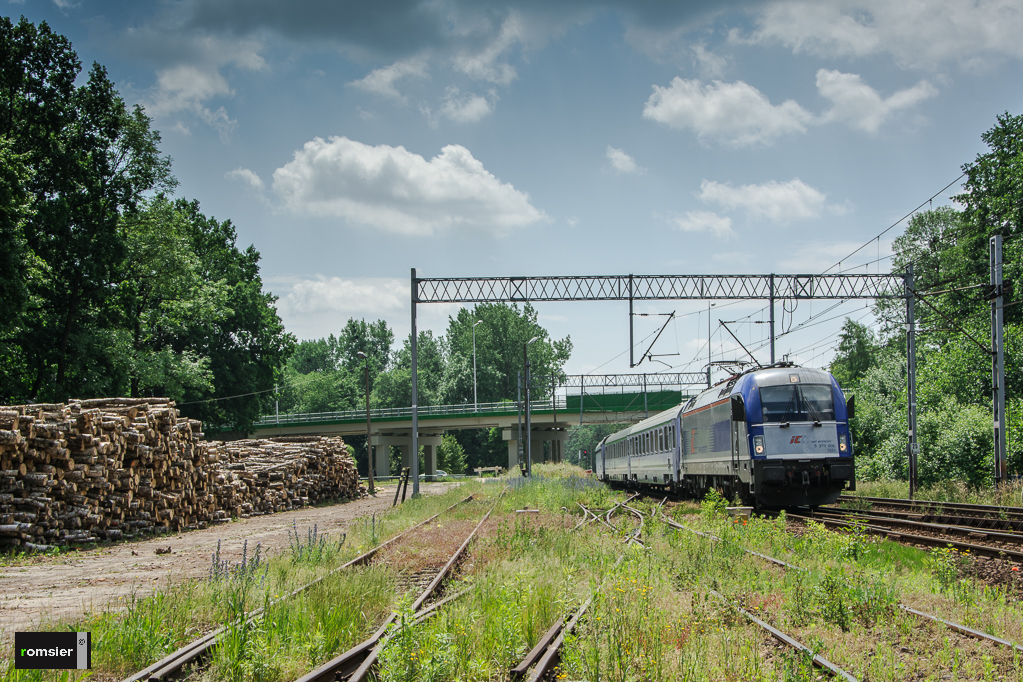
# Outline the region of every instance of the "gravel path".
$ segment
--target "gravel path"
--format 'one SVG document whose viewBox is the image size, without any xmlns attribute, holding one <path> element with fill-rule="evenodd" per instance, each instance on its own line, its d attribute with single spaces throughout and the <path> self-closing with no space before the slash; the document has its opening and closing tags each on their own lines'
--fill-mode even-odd
<svg viewBox="0 0 1023 682">
<path fill-rule="evenodd" d="M 12 639 L 12 633 L 36 626 L 47 619 L 75 617 L 87 611 L 102 607 L 134 592 L 143 595 L 172 581 L 206 576 L 218 541 L 222 541 L 221 556 L 232 561 L 240 560 L 243 540 L 248 540 L 250 550 L 259 542 L 268 553 L 288 546 L 288 532 L 295 523 L 302 532 L 316 523 L 320 532 L 335 535 L 355 519 L 390 508 L 395 489 L 391 486 L 378 486 L 378 496 L 326 507 L 308 508 L 236 521 L 205 529 L 134 542 L 126 542 L 94 549 L 16 561 L 13 565 L 0 567 L 0 620 L 3 624 L 2 640 Z M 421 483 L 420 490 L 425 495 L 440 494 L 459 483 Z M 171 547 L 171 553 L 157 555 L 156 550 Z"/>
</svg>

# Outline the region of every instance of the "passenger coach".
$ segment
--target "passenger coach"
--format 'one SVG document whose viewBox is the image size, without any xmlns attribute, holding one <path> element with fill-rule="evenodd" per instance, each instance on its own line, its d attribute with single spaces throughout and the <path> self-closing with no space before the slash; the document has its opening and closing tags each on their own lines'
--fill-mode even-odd
<svg viewBox="0 0 1023 682">
<path fill-rule="evenodd" d="M 680 406 L 658 414 L 605 438 L 597 447 L 597 475 L 601 480 L 634 487 L 654 486 L 701 496 L 712 488 L 760 507 L 816 506 L 836 501 L 843 489 L 855 490 L 853 450 L 848 421 L 854 409 L 852 397 L 848 401 L 831 373 L 782 363 L 731 377 Z"/>
</svg>

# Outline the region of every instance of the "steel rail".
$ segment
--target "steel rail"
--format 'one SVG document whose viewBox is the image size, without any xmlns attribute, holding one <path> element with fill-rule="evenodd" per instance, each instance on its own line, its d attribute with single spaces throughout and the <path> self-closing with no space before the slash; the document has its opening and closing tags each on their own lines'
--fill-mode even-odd
<svg viewBox="0 0 1023 682">
<path fill-rule="evenodd" d="M 720 599 L 727 605 L 738 612 L 751 622 L 770 633 L 774 637 L 788 646 L 811 656 L 813 664 L 834 676 L 852 682 L 858 682 L 857 678 L 829 661 L 798 641 L 734 603 L 723 595 L 713 590 L 707 591 Z"/>
<path fill-rule="evenodd" d="M 565 624 L 565 617 L 559 617 L 557 621 L 550 627 L 533 648 L 518 665 L 511 669 L 509 675 L 510 679 L 515 680 L 523 679 L 528 671 L 547 651 L 561 632 Z"/>
<path fill-rule="evenodd" d="M 578 530 L 582 527 L 595 520 L 599 521 L 599 517 L 580 503 L 576 503 L 584 512 L 584 519 L 573 527 L 570 532 Z"/>
<path fill-rule="evenodd" d="M 438 589 L 443 581 L 449 574 L 460 559 L 482 526 L 489 518 L 503 496 L 503 491 L 502 493 L 472 531 L 430 583 L 423 591 L 410 608 L 418 617 L 424 604 Z M 351 675 L 350 682 L 359 682 L 367 677 L 376 664 L 378 657 L 395 633 L 393 632 L 384 637 L 379 629 L 375 635 L 377 640 L 368 650 L 365 658 Z M 325 679 L 325 674 L 332 670 L 336 665 L 333 661 L 325 664 L 316 670 L 301 678 L 296 682 L 312 682 Z M 396 618 L 396 614 L 391 614 L 384 626 L 390 626 Z M 405 623 L 399 627 L 406 627 Z M 363 643 L 368 644 L 369 640 Z"/>
<path fill-rule="evenodd" d="M 918 617 L 936 622 L 945 626 L 950 629 L 973 638 L 985 640 L 1011 649 L 1019 653 L 1023 653 L 1023 647 L 1015 644 L 1009 641 L 960 624 L 945 620 L 927 613 L 900 604 L 899 608 L 909 613 Z"/>
<path fill-rule="evenodd" d="M 992 558 L 1008 559 L 1023 564 L 1023 551 L 1019 551 L 921 535 L 906 533 L 899 533 L 885 527 L 871 524 L 862 524 L 864 529 L 874 534 L 883 535 L 890 539 L 936 547 L 952 547 L 961 551 L 968 551 L 972 554 Z M 816 518 L 788 513 L 787 518 L 805 521 L 809 520 L 833 527 L 844 529 L 849 528 L 849 522 L 820 517 Z"/>
<path fill-rule="evenodd" d="M 592 603 L 593 597 L 592 594 L 572 616 L 564 626 L 542 650 L 539 643 L 513 671 L 521 668 L 524 673 L 533 664 L 530 662 L 537 659 L 533 672 L 529 678 L 529 682 L 539 682 L 552 672 L 560 659 L 560 650 L 564 644 L 565 636 L 571 634 Z M 620 566 L 626 555 L 622 554 L 617 559 L 608 575 Z M 606 574 L 596 589 L 595 594 L 600 592 L 608 577 Z M 554 627 L 547 631 L 549 635 Z"/>
<path fill-rule="evenodd" d="M 1015 544 L 1023 544 L 1023 535 L 1003 532 L 980 528 L 897 518 L 872 513 L 853 510 L 829 509 L 819 509 L 811 510 L 811 516 L 826 518 L 851 518 L 857 520 L 870 521 L 895 527 L 916 528 L 923 530 L 930 530 L 967 535 L 984 535 L 984 539 L 993 539 Z"/>
<path fill-rule="evenodd" d="M 848 514 L 854 513 L 891 518 L 897 518 L 966 528 L 978 532 L 999 532 L 1013 534 L 1023 538 L 1023 517 L 1017 518 L 993 518 L 989 516 L 967 516 L 939 513 L 928 510 L 907 510 L 903 508 L 899 510 L 877 509 L 878 508 L 862 509 L 835 507 L 817 507 L 818 511 L 824 512 Z"/>
<path fill-rule="evenodd" d="M 625 542 L 629 544 L 636 543 L 645 546 L 645 543 L 639 539 L 644 527 L 644 515 L 641 511 L 634 508 L 629 505 L 622 505 L 639 519 L 639 525 L 633 534 L 628 535 Z"/>
<path fill-rule="evenodd" d="M 231 624 L 225 625 L 181 647 L 175 651 L 121 682 L 159 681 L 174 674 L 199 658 L 207 655 L 219 642 L 220 637 L 232 627 L 241 624 L 250 624 L 264 612 L 264 606 Z M 356 557 L 337 568 L 301 586 L 281 597 L 269 601 L 267 606 L 273 606 L 299 594 L 337 573 L 367 562 L 382 549 L 395 542 L 457 506 L 473 499 L 471 495 L 451 506 Z"/>
<path fill-rule="evenodd" d="M 939 623 L 959 633 L 978 639 L 984 640 L 1022 652 L 1023 648 L 1009 641 L 927 613 L 899 604 L 899 608 L 913 615 Z M 743 548 L 744 552 L 768 561 L 786 568 L 806 572 L 810 572 L 806 569 L 775 558 Z M 721 538 L 711 534 L 698 531 L 677 523 L 665 516 L 662 511 L 662 516 L 669 526 L 691 532 L 701 536 L 721 541 Z"/>
<path fill-rule="evenodd" d="M 1023 507 L 946 502 L 927 500 L 917 500 L 909 501 L 902 499 L 874 497 L 853 495 L 843 495 L 839 497 L 839 501 L 853 501 L 864 500 L 874 503 L 895 506 L 905 506 L 916 508 L 940 507 L 946 509 L 952 509 L 982 513 L 988 513 L 998 515 L 1003 512 L 1009 514 L 1023 516 Z"/>
</svg>

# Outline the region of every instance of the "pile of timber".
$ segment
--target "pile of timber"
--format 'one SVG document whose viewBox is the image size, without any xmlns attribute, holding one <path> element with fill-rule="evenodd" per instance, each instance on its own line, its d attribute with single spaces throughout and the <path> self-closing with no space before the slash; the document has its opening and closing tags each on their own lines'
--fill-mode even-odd
<svg viewBox="0 0 1023 682">
<path fill-rule="evenodd" d="M 47 545 L 116 540 L 146 532 L 164 532 L 201 528 L 236 517 L 278 512 L 328 499 L 355 498 L 362 494 L 354 464 L 341 438 L 307 437 L 221 442 L 204 442 L 199 421 L 180 417 L 172 400 L 157 398 L 134 399 L 118 398 L 74 401 L 68 403 L 0 407 L 0 545 L 38 549 Z"/>
</svg>

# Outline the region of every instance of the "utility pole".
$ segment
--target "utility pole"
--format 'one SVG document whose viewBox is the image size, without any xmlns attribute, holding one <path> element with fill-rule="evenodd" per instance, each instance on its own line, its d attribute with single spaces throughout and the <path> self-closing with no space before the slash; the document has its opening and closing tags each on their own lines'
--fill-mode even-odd
<svg viewBox="0 0 1023 682">
<path fill-rule="evenodd" d="M 712 332 L 711 321 L 711 309 L 713 305 L 712 303 L 708 302 L 708 341 L 707 345 L 708 353 L 707 376 L 707 387 L 711 389 L 712 383 L 712 364 L 711 366 L 712 359 L 711 336 Z"/>
<path fill-rule="evenodd" d="M 482 322 L 481 320 L 477 320 L 474 324 L 472 328 L 473 352 L 473 368 L 474 390 L 474 411 L 478 412 L 477 380 L 476 344 L 476 334 L 475 330 L 476 326 Z"/>
<path fill-rule="evenodd" d="M 1005 383 L 1004 372 L 1004 341 L 1003 337 L 1004 309 L 1003 267 L 1002 254 L 1002 235 L 993 235 L 990 240 L 991 326 L 992 381 L 993 403 L 994 463 L 994 475 L 996 487 L 1005 481 L 1007 476 L 1006 449 Z"/>
<path fill-rule="evenodd" d="M 374 483 L 373 450 L 371 434 L 371 423 L 369 397 L 370 395 L 370 383 L 368 363 L 368 355 L 360 350 L 356 356 L 364 360 L 365 376 L 365 398 L 366 420 L 367 453 L 368 473 L 368 491 L 371 495 L 375 494 Z"/>
<path fill-rule="evenodd" d="M 644 372 L 643 377 L 643 390 L 644 404 L 645 418 L 649 417 L 648 401 L 647 392 L 647 376 Z"/>
<path fill-rule="evenodd" d="M 411 296 L 411 396 L 412 422 L 411 465 L 411 476 L 413 480 L 413 498 L 417 498 L 419 494 L 419 444 L 417 386 L 418 382 L 417 361 L 418 354 L 417 347 L 416 307 L 418 295 L 418 283 L 416 275 L 416 269 L 412 267 L 411 272 L 412 291 Z"/>
<path fill-rule="evenodd" d="M 556 437 L 557 435 L 556 408 L 556 397 L 555 393 L 556 389 L 556 378 L 552 373 L 551 377 L 552 389 L 552 426 L 554 433 L 555 439 L 551 441 L 551 446 L 552 450 L 551 455 L 551 460 L 554 462 L 560 461 L 557 453 L 559 442 Z"/>
<path fill-rule="evenodd" d="M 915 296 L 913 268 L 913 264 L 909 263 L 905 276 L 905 285 L 907 312 L 907 414 L 908 436 L 907 454 L 908 460 L 909 500 L 913 499 L 916 491 L 917 475 L 917 456 L 920 448 L 917 439 L 916 400 L 916 369 L 915 346 Z"/>
<path fill-rule="evenodd" d="M 524 450 L 522 438 L 523 431 L 522 424 L 523 405 L 522 404 L 522 394 L 523 374 L 520 370 L 517 375 L 517 394 L 518 416 L 518 434 L 517 449 L 520 463 L 521 463 Z"/>
<path fill-rule="evenodd" d="M 633 350 L 634 346 L 633 327 L 633 275 L 630 273 L 628 282 L 629 298 L 629 338 L 630 346 L 629 350 L 630 360 L 630 368 L 635 367 Z"/>
<path fill-rule="evenodd" d="M 278 386 L 275 382 L 274 394 L 275 392 L 275 421 L 279 426 L 279 409 L 278 390 Z"/>
<path fill-rule="evenodd" d="M 772 365 L 776 362 L 775 339 L 775 276 L 772 272 L 770 276 L 769 291 L 769 327 L 770 349 L 770 362 Z"/>
</svg>

